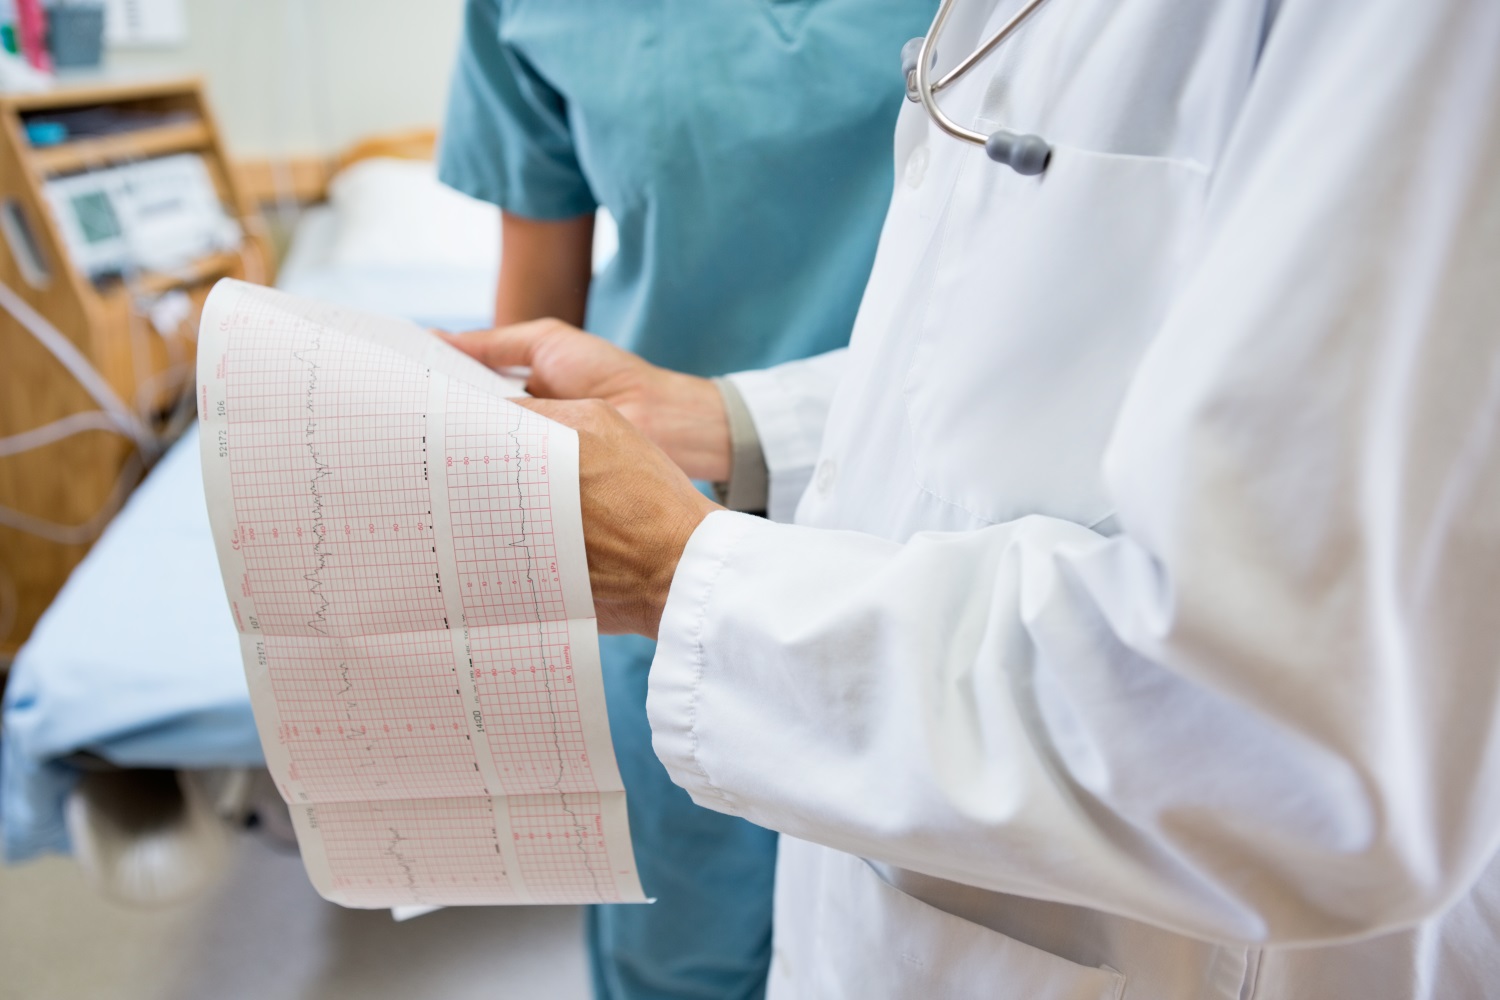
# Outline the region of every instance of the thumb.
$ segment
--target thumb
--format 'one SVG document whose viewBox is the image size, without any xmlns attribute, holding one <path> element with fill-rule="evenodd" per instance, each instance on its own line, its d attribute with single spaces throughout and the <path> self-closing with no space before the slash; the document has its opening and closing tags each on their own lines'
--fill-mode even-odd
<svg viewBox="0 0 1500 1000">
<path fill-rule="evenodd" d="M 438 335 L 446 342 L 493 369 L 512 367 L 531 367 L 533 358 L 539 346 L 556 327 L 555 321 L 543 319 L 482 331 L 454 334 L 438 331 Z"/>
</svg>

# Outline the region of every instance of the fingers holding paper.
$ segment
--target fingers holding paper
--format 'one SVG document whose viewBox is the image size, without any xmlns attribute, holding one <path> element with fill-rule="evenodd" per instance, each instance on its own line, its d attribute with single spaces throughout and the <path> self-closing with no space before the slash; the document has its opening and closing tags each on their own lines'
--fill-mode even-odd
<svg viewBox="0 0 1500 1000">
<path fill-rule="evenodd" d="M 662 450 L 692 478 L 723 481 L 729 475 L 730 453 L 728 423 L 719 392 L 711 381 L 657 367 L 604 339 L 557 320 L 548 319 L 462 334 L 440 334 L 447 342 L 494 369 L 522 367 L 530 369 L 526 390 L 538 398 L 565 400 L 599 399 L 609 404 Z"/>
<path fill-rule="evenodd" d="M 597 398 L 627 405 L 648 394 L 654 366 L 607 341 L 556 319 L 543 319 L 460 334 L 440 333 L 444 340 L 491 368 L 530 368 L 527 391 L 538 397 L 568 399 Z"/>
</svg>

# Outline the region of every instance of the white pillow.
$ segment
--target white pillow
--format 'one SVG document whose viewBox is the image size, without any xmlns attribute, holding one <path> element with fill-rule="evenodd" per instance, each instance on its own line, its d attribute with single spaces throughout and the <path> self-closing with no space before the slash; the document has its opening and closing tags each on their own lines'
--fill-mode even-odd
<svg viewBox="0 0 1500 1000">
<path fill-rule="evenodd" d="M 329 184 L 328 199 L 337 216 L 336 234 L 327 263 L 336 268 L 387 270 L 451 270 L 497 274 L 500 257 L 499 209 L 450 189 L 438 181 L 433 162 L 374 157 L 356 163 L 338 173 Z"/>
</svg>

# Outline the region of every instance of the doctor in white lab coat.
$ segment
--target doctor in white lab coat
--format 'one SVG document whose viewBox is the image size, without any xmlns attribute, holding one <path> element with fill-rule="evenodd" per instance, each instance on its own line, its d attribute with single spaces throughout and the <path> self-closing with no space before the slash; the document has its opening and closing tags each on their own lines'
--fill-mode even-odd
<svg viewBox="0 0 1500 1000">
<path fill-rule="evenodd" d="M 537 395 L 607 400 L 530 404 L 580 430 L 585 531 L 602 627 L 658 635 L 649 704 L 658 755 L 698 802 L 782 831 L 772 997 L 997 997 L 1033 1000 L 1296 1000 L 1500 997 L 1500 135 L 1500 2 L 1463 0 L 1052 0 L 1009 42 L 940 100 L 961 125 L 1035 132 L 1055 145 L 1047 173 L 1026 178 L 935 129 L 919 105 L 906 106 L 895 134 L 896 184 L 872 279 L 848 351 L 712 384 L 652 368 L 560 324 L 528 324 L 464 341 L 492 364 L 530 364 Z M 764 459 L 775 522 L 715 507 L 681 473 L 727 480 Z M 960 60 L 1019 4 L 964 3 L 940 45 L 939 71 Z"/>
</svg>

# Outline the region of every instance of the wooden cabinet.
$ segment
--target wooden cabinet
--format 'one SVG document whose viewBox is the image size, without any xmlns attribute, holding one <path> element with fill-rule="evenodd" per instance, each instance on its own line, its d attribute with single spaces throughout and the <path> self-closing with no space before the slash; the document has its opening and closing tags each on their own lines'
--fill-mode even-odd
<svg viewBox="0 0 1500 1000">
<path fill-rule="evenodd" d="M 271 261 L 262 226 L 240 192 L 198 80 L 177 80 L 60 89 L 41 94 L 0 96 L 0 213 L 10 213 L 30 239 L 46 276 L 24 266 L 13 250 L 15 224 L 8 239 L 0 239 L 0 280 L 68 339 L 120 397 L 158 433 L 166 432 L 174 408 L 179 416 L 191 405 L 198 312 L 211 284 L 224 275 L 269 282 Z M 0 665 L 9 661 L 101 528 L 143 474 L 148 461 L 128 439 L 106 430 L 91 429 L 0 459 L 0 644 Z M 95 282 L 73 264 L 41 188 L 46 179 L 185 151 L 201 155 L 226 211 L 239 218 L 246 235 L 240 251 L 211 254 L 172 273 L 138 273 L 128 281 L 110 278 Z M 98 408 L 92 397 L 9 312 L 0 310 L 0 439 Z M 131 128 L 34 149 L 26 134 L 27 120 L 86 109 L 105 109 Z M 191 308 L 178 326 L 162 333 L 149 316 L 154 300 L 180 289 Z M 19 518 L 31 531 L 15 527 Z"/>
</svg>

